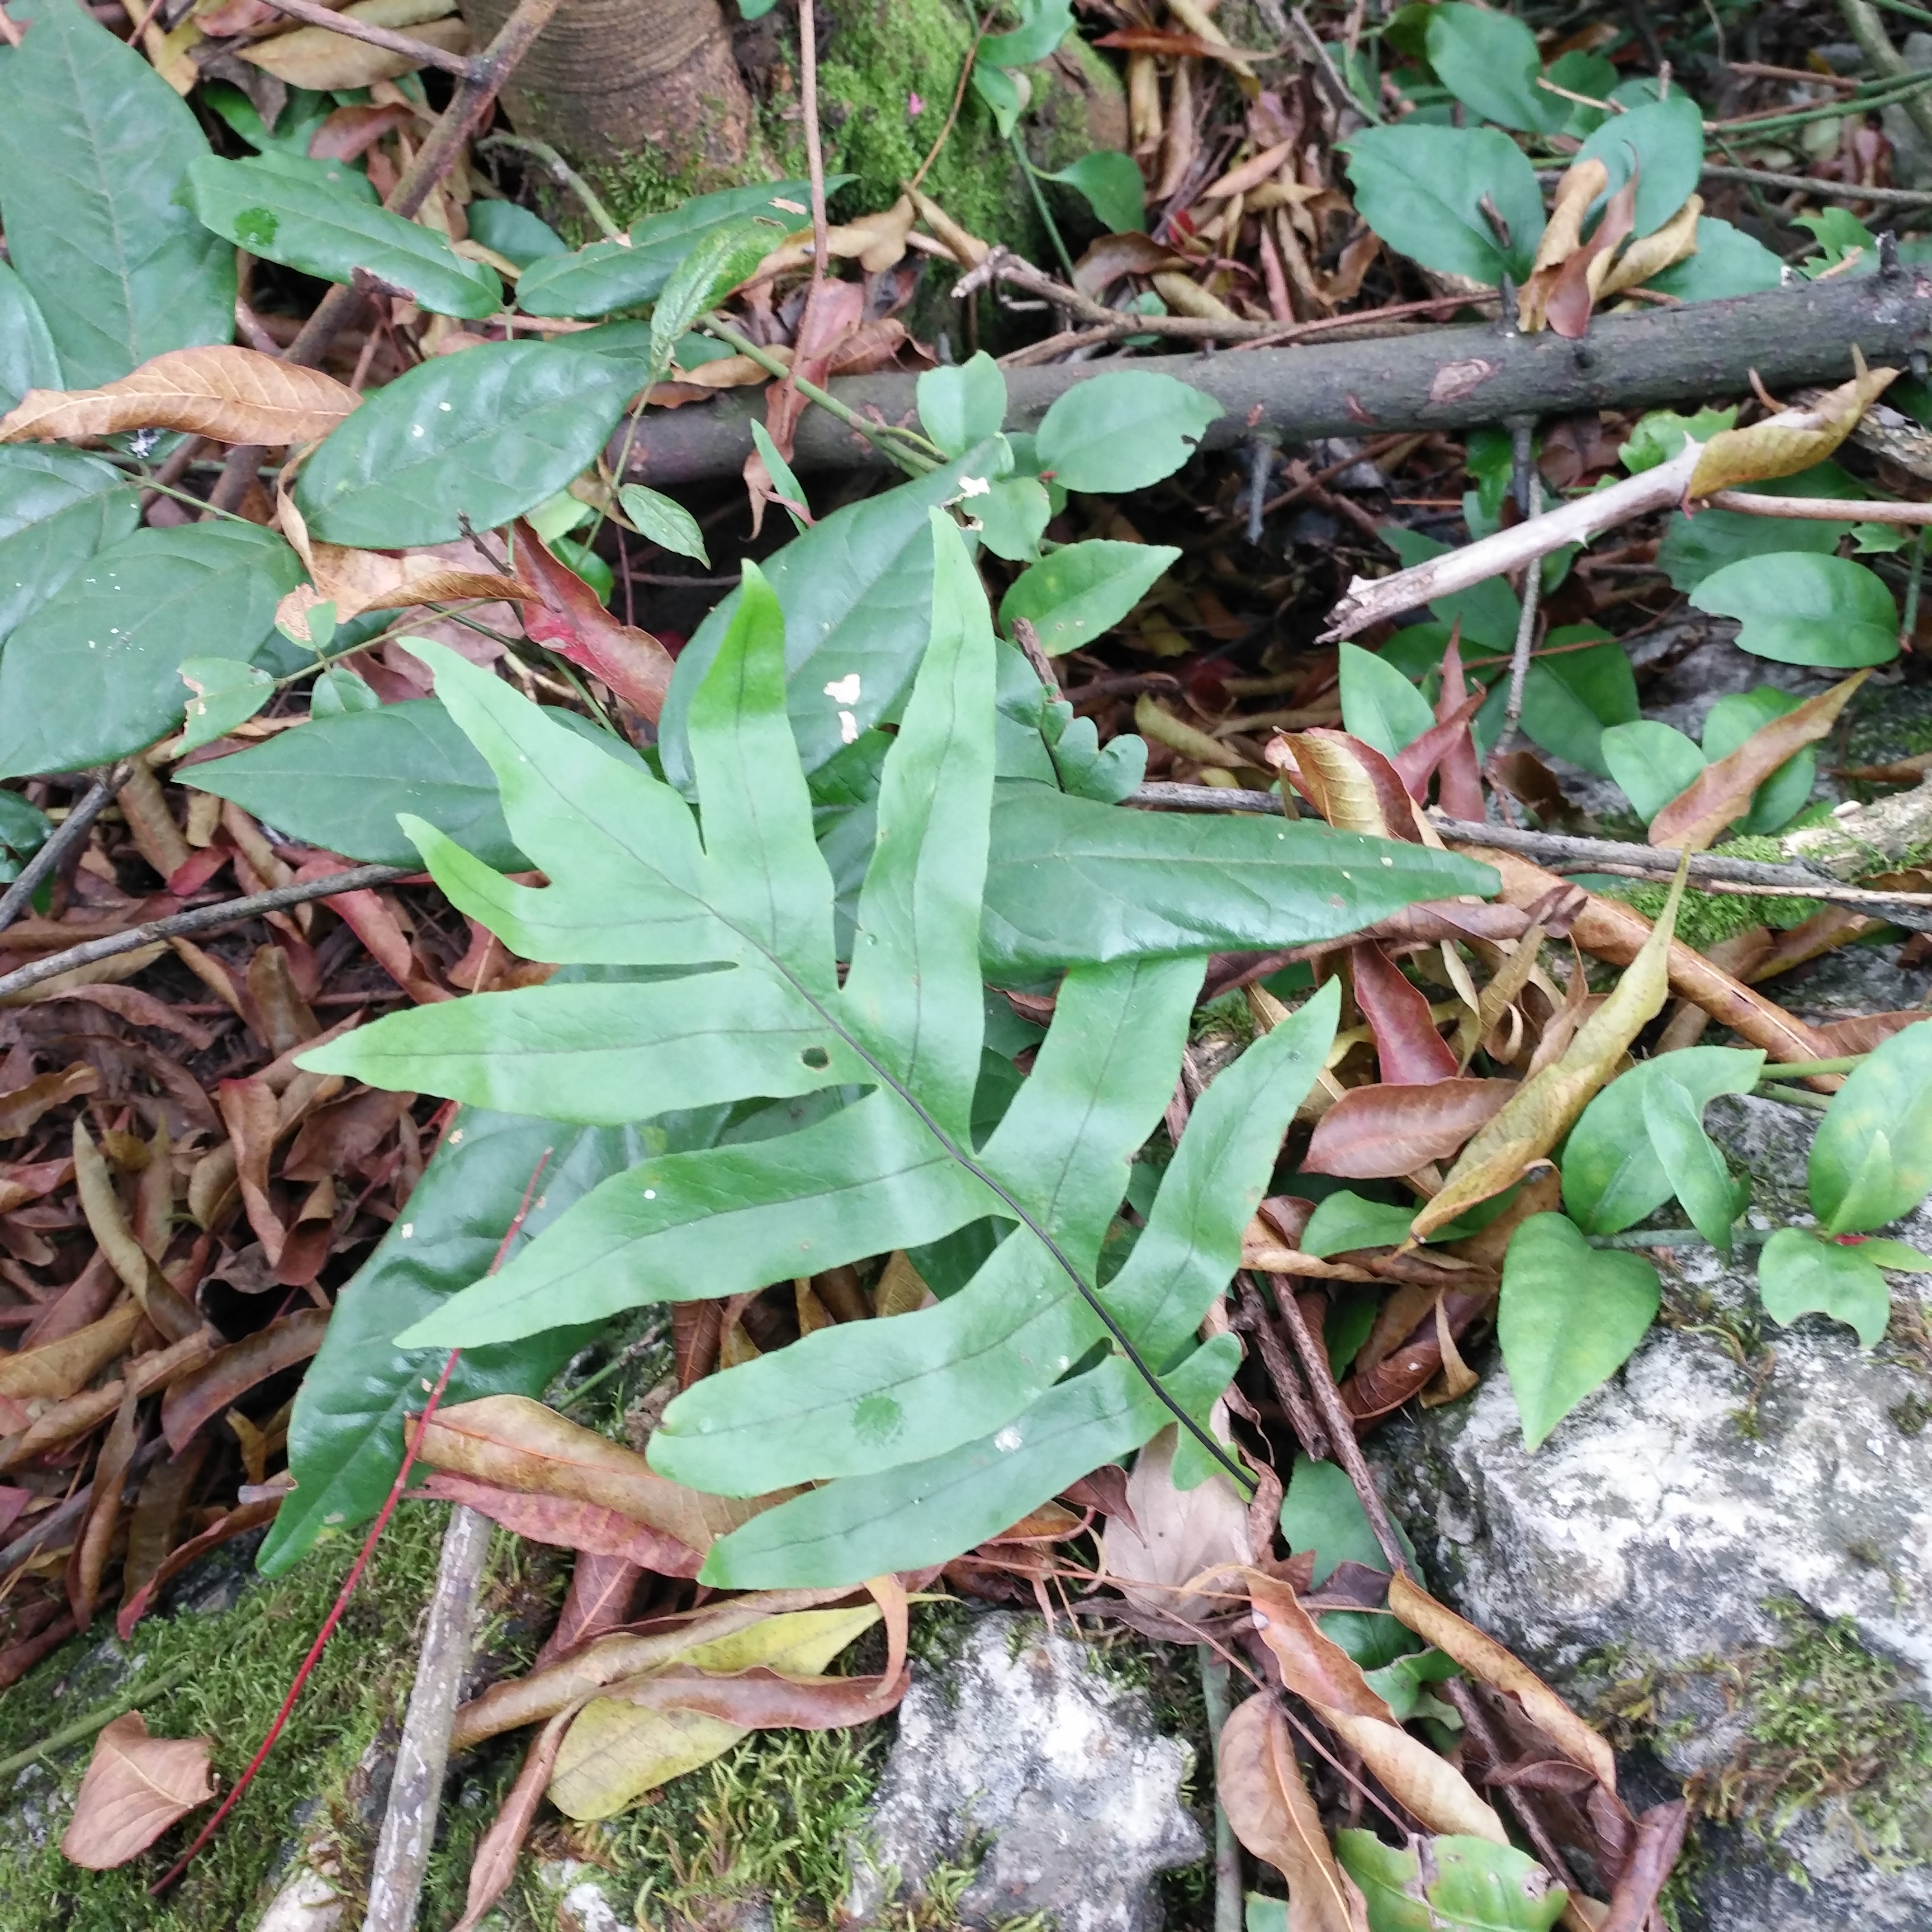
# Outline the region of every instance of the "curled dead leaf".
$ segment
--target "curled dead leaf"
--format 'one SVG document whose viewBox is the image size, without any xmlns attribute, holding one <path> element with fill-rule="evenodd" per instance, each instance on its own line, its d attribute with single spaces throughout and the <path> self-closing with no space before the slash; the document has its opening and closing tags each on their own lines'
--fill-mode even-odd
<svg viewBox="0 0 1932 1932">
<path fill-rule="evenodd" d="M 1696 498 L 1738 485 L 1794 474 L 1828 457 L 1856 428 L 1868 406 L 1900 374 L 1891 367 L 1868 370 L 1856 344 L 1851 350 L 1856 373 L 1852 380 L 1821 395 L 1808 410 L 1783 411 L 1779 416 L 1746 428 L 1719 431 L 1703 446 L 1685 494 Z"/>
<path fill-rule="evenodd" d="M 1429 1162 L 1449 1159 L 1507 1102 L 1517 1089 L 1514 1081 L 1458 1078 L 1439 1079 L 1428 1085 L 1378 1084 L 1348 1090 L 1318 1123 L 1302 1166 L 1304 1171 L 1354 1178 L 1394 1178 L 1414 1172 Z"/>
<path fill-rule="evenodd" d="M 324 438 L 360 404 L 357 392 L 320 371 L 288 363 L 249 348 L 216 346 L 170 351 L 154 358 L 128 376 L 98 388 L 68 391 L 31 390 L 0 423 L 0 442 L 85 440 L 142 428 L 165 428 L 233 444 L 298 445 Z"/>
</svg>

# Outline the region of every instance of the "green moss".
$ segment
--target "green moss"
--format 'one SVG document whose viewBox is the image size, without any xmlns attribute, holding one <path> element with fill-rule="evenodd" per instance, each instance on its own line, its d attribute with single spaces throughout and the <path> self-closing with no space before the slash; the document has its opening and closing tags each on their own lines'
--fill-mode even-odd
<svg viewBox="0 0 1932 1932">
<path fill-rule="evenodd" d="M 1796 926 L 1823 909 L 1821 902 L 1802 898 L 1702 892 L 1693 887 L 1686 890 L 1679 913 L 1676 937 L 1700 951 L 1760 924 L 1780 929 Z M 1670 889 L 1661 883 L 1599 880 L 1592 888 L 1603 896 L 1621 899 L 1654 921 L 1661 912 Z M 1713 854 L 1775 863 L 1786 862 L 1778 837 L 1746 836 L 1722 842 L 1712 848 Z"/>
<path fill-rule="evenodd" d="M 835 220 L 889 208 L 921 165 L 944 123 L 974 40 L 976 22 L 958 0 L 834 0 L 821 6 L 819 85 L 826 171 L 856 177 L 832 199 Z M 969 231 L 1041 260 L 1049 247 L 1024 176 L 984 103 L 969 86 L 946 143 L 920 185 Z M 1118 145 L 1124 121 L 1120 82 L 1110 65 L 1075 37 L 1065 51 L 1081 68 L 1082 83 L 1074 83 L 1051 61 L 1030 69 L 1034 100 L 1020 124 L 1035 164 L 1051 172 L 1101 145 Z M 740 177 L 803 178 L 808 171 L 796 82 L 796 54 L 788 24 L 783 64 L 775 70 L 770 97 L 758 105 L 751 152 Z M 626 224 L 676 206 L 690 194 L 726 184 L 666 167 L 662 157 L 649 152 L 585 171 L 617 219 Z M 1070 239 L 1093 232 L 1094 224 L 1076 196 L 1048 185 L 1054 215 Z M 562 208 L 560 221 L 580 228 L 581 211 Z"/>
<path fill-rule="evenodd" d="M 368 1836 L 354 1810 L 351 1774 L 380 1727 L 399 1720 L 412 1672 L 418 1616 L 433 1586 L 446 1510 L 412 1504 L 394 1520 L 266 1766 L 216 1837 L 164 1900 L 146 1891 L 200 1828 L 205 1810 L 164 1835 L 154 1850 L 118 1870 L 94 1874 L 68 1863 L 54 1847 L 92 1748 L 83 1743 L 58 1753 L 37 1782 L 15 1786 L 15 1841 L 0 1848 L 0 1925 L 76 1932 L 226 1932 L 255 1922 L 284 1862 L 308 1834 L 340 1828 L 354 1846 Z M 96 1630 L 66 1646 L 0 1700 L 0 1756 L 12 1756 L 139 1684 L 179 1664 L 190 1667 L 184 1681 L 140 1707 L 154 1735 L 214 1738 L 213 1769 L 220 1789 L 230 1789 L 260 1742 L 338 1591 L 354 1552 L 344 1546 L 272 1582 L 254 1584 L 228 1612 L 148 1618 L 134 1634 L 130 1671 Z M 490 1814 L 455 1819 L 441 1862 L 467 1865 L 472 1842 Z M 46 1844 L 36 1848 L 20 1828 L 28 1803 L 44 1809 Z M 499 1539 L 497 1588 L 503 1585 L 506 1539 Z"/>
</svg>

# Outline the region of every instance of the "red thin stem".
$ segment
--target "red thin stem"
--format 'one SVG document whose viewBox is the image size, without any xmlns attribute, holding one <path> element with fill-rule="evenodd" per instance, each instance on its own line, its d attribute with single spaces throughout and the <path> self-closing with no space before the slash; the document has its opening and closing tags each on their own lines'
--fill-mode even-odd
<svg viewBox="0 0 1932 1932">
<path fill-rule="evenodd" d="M 343 1616 L 379 1540 L 402 1496 L 428 1424 L 446 1391 L 461 1350 L 452 1349 L 406 1447 L 406 1453 L 389 1492 L 264 1739 L 225 1799 L 176 1864 L 149 1888 L 151 1896 L 159 1896 L 179 1879 L 194 1857 L 209 1843 L 227 1815 L 238 1802 L 276 1743 L 325 1647 Z M 554 1150 L 547 1148 L 541 1156 L 488 1272 L 492 1276 L 499 1270 L 512 1241 L 526 1217 L 541 1175 Z"/>
</svg>

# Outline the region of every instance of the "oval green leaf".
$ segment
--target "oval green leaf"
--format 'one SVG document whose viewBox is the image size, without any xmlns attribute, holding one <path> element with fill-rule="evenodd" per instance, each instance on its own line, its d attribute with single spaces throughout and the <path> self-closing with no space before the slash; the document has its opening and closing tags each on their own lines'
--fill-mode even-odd
<svg viewBox="0 0 1932 1932">
<path fill-rule="evenodd" d="M 376 392 L 327 439 L 302 472 L 296 502 L 315 538 L 357 548 L 397 548 L 454 541 L 465 516 L 478 530 L 496 528 L 545 501 L 583 470 L 602 449 L 636 388 L 637 372 L 608 358 L 559 345 L 518 342 L 487 344 L 459 356 L 434 358 Z"/>
<path fill-rule="evenodd" d="M 1138 370 L 1121 370 L 1081 382 L 1062 394 L 1049 407 L 1036 434 L 1036 450 L 1040 468 L 1068 490 L 1113 494 L 1144 488 L 1178 470 L 1192 454 L 1209 425 L 1226 412 L 1219 402 L 1171 376 Z"/>
<path fill-rule="evenodd" d="M 457 255 L 444 237 L 316 176 L 295 173 L 262 159 L 229 160 L 206 154 L 188 170 L 189 199 L 196 216 L 217 235 L 255 255 L 325 280 L 348 284 L 360 270 L 424 309 L 455 316 L 481 319 L 502 306 L 502 284 L 494 269 Z"/>
<path fill-rule="evenodd" d="M 1096 539 L 1066 545 L 1022 573 L 1003 597 L 999 613 L 1001 628 L 1010 634 L 1016 621 L 1023 617 L 1034 625 L 1042 650 L 1049 656 L 1060 655 L 1089 643 L 1121 622 L 1181 553 L 1177 548 Z"/>
<path fill-rule="evenodd" d="M 1376 233 L 1396 250 L 1430 268 L 1467 276 L 1493 286 L 1505 273 L 1520 281 L 1529 274 L 1545 220 L 1542 194 L 1529 160 L 1510 138 L 1495 128 L 1472 129 L 1427 125 L 1411 122 L 1364 130 L 1348 142 L 1348 170 L 1358 208 Z M 1482 208 L 1486 196 L 1508 228 L 1505 243 Z"/>
<path fill-rule="evenodd" d="M 1862 565 L 1832 556 L 1786 550 L 1728 566 L 1702 580 L 1690 600 L 1699 610 L 1740 620 L 1739 646 L 1774 661 L 1844 670 L 1887 663 L 1898 655 L 1898 616 L 1890 590 L 1876 574 Z"/>
<path fill-rule="evenodd" d="M 1855 1329 L 1863 1346 L 1871 1348 L 1882 1338 L 1889 1320 L 1890 1292 L 1879 1268 L 1856 1247 L 1822 1241 L 1805 1229 L 1785 1227 L 1774 1234 L 1761 1252 L 1757 1272 L 1760 1296 L 1766 1312 L 1781 1324 L 1788 1325 L 1806 1313 L 1822 1313 Z"/>
<path fill-rule="evenodd" d="M 1835 1095 L 1813 1142 L 1808 1170 L 1812 1207 L 1834 1233 L 1876 1228 L 1908 1214 L 1932 1191 L 1932 1022 L 1919 1022 L 1886 1040 Z M 1874 1160 L 1881 1140 L 1885 1143 L 1883 1160 Z"/>
<path fill-rule="evenodd" d="M 0 644 L 27 616 L 56 593 L 94 551 L 130 536 L 139 524 L 138 496 L 119 472 L 98 459 L 57 447 L 15 446 L 0 448 Z"/>
</svg>

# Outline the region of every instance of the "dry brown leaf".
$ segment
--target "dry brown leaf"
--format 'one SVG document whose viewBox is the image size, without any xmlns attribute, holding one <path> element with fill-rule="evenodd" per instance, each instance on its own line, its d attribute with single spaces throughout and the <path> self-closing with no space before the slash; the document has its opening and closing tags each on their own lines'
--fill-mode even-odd
<svg viewBox="0 0 1932 1932">
<path fill-rule="evenodd" d="M 474 1508 L 525 1539 L 621 1562 L 629 1566 L 667 1576 L 695 1577 L 703 1563 L 701 1553 L 620 1510 L 574 1498 L 514 1491 L 440 1470 L 432 1476 L 419 1493 Z"/>
<path fill-rule="evenodd" d="M 1519 328 L 1528 332 L 1542 326 L 1542 304 L 1549 285 L 1546 273 L 1563 263 L 1582 246 L 1583 224 L 1591 204 L 1609 185 L 1607 165 L 1594 157 L 1573 164 L 1558 180 L 1550 218 L 1540 240 L 1534 261 L 1532 278 L 1525 284 L 1519 297 Z"/>
<path fill-rule="evenodd" d="M 34 440 L 78 440 L 142 428 L 164 428 L 233 444 L 298 445 L 326 437 L 362 400 L 353 389 L 316 370 L 292 364 L 249 348 L 216 346 L 175 350 L 156 356 L 126 376 L 98 388 L 68 391 L 32 390 L 0 423 L 0 443 Z"/>
<path fill-rule="evenodd" d="M 1532 1720 L 1570 1760 L 1589 1770 L 1606 1790 L 1616 1790 L 1616 1760 L 1608 1742 L 1575 1714 L 1562 1699 L 1502 1645 L 1446 1607 L 1407 1577 L 1397 1574 L 1390 1580 L 1388 1606 L 1403 1623 L 1490 1687 L 1514 1696 Z"/>
<path fill-rule="evenodd" d="M 1289 1584 L 1260 1570 L 1250 1570 L 1244 1576 L 1256 1628 L 1277 1661 L 1286 1688 L 1325 1712 L 1342 1710 L 1362 1718 L 1387 1724 L 1394 1722 L 1390 1708 L 1368 1683 L 1359 1665 L 1322 1630 Z"/>
<path fill-rule="evenodd" d="M 56 1402 L 83 1388 L 102 1369 L 126 1353 L 142 1317 L 139 1306 L 130 1300 L 94 1322 L 37 1348 L 17 1353 L 0 1354 L 0 1395 L 16 1401 L 38 1398 Z"/>
<path fill-rule="evenodd" d="M 1471 1140 L 1438 1193 L 1422 1205 L 1412 1224 L 1412 1238 L 1419 1241 L 1470 1208 L 1502 1192 L 1546 1157 L 1596 1092 L 1605 1084 L 1639 1031 L 1662 1010 L 1670 989 L 1669 950 L 1686 878 L 1682 866 L 1664 910 L 1643 946 L 1626 969 L 1614 991 L 1584 1021 L 1562 1057 L 1532 1075 L 1496 1117 Z"/>
<path fill-rule="evenodd" d="M 420 64 L 406 54 L 380 47 L 320 27 L 305 26 L 237 50 L 239 57 L 291 86 L 322 92 L 362 88 L 416 70 Z M 467 52 L 472 44 L 467 26 L 454 15 L 454 0 L 359 0 L 338 11 L 375 26 L 409 31 L 412 38 L 448 52 Z"/>
<path fill-rule="evenodd" d="M 1223 1724 L 1216 1754 L 1215 1793 L 1237 1837 L 1251 1854 L 1273 1864 L 1289 1885 L 1287 1932 L 1366 1932 L 1366 1917 L 1358 1893 L 1339 1868 L 1297 1761 L 1288 1727 L 1273 1694 L 1264 1691 L 1237 1706 Z"/>
<path fill-rule="evenodd" d="M 519 1856 L 551 1774 L 566 1730 L 577 1712 L 572 1706 L 553 1716 L 530 1745 L 515 1784 L 503 1802 L 496 1818 L 478 1844 L 469 1876 L 465 1912 L 452 1932 L 472 1932 L 514 1880 Z"/>
<path fill-rule="evenodd" d="M 1598 292 L 1600 300 L 1642 285 L 1654 276 L 1696 253 L 1696 227 L 1703 205 L 1702 196 L 1693 194 L 1663 227 L 1631 242 L 1610 268 Z"/>
<path fill-rule="evenodd" d="M 701 1494 L 657 1474 L 642 1456 L 527 1397 L 493 1396 L 437 1410 L 424 1432 L 419 1455 L 430 1466 L 526 1493 L 552 1495 L 603 1505 L 635 1519 L 700 1552 L 779 1498 L 735 1499 Z"/>
<path fill-rule="evenodd" d="M 1450 1158 L 1514 1096 L 1517 1082 L 1457 1077 L 1426 1085 L 1379 1084 L 1348 1089 L 1316 1124 L 1302 1171 L 1351 1178 L 1394 1178 L 1416 1172 L 1427 1162 Z"/>
<path fill-rule="evenodd" d="M 98 1736 L 60 1850 L 71 1862 L 97 1871 L 112 1869 L 136 1857 L 187 1813 L 214 1796 L 208 1769 L 213 1742 L 210 1738 L 163 1739 L 151 1737 L 142 1714 L 131 1711 L 113 1720 Z"/>
<path fill-rule="evenodd" d="M 1804 412 L 1786 411 L 1779 417 L 1746 428 L 1719 431 L 1705 445 L 1687 488 L 1686 496 L 1696 498 L 1745 484 L 1795 474 L 1830 456 L 1857 425 L 1865 410 L 1900 374 L 1891 367 L 1867 370 L 1862 352 L 1854 344 L 1852 355 L 1856 374 L 1852 381 L 1826 393 Z"/>
<path fill-rule="evenodd" d="M 1828 734 L 1844 706 L 1871 673 L 1863 668 L 1787 713 L 1771 720 L 1751 734 L 1736 751 L 1707 766 L 1688 788 L 1665 806 L 1650 824 L 1648 841 L 1655 846 L 1702 850 L 1734 820 L 1748 810 L 1757 788 L 1798 750 Z"/>
<path fill-rule="evenodd" d="M 105 1160 L 88 1133 L 84 1120 L 75 1120 L 73 1145 L 77 1192 L 91 1232 L 156 1329 L 169 1341 L 177 1342 L 197 1332 L 203 1326 L 194 1310 L 160 1273 L 128 1226 Z"/>
<path fill-rule="evenodd" d="M 1173 1615 L 1184 1586 L 1205 1571 L 1248 1564 L 1252 1558 L 1245 1501 L 1226 1474 L 1217 1473 L 1189 1491 L 1178 1490 L 1171 1474 L 1178 1430 L 1171 1424 L 1142 1450 L 1127 1481 L 1126 1497 L 1131 1514 L 1110 1517 L 1102 1537 L 1103 1567 L 1129 1601 L 1158 1613 Z"/>
<path fill-rule="evenodd" d="M 1390 760 L 1378 751 L 1343 730 L 1316 729 L 1271 738 L 1264 753 L 1271 766 L 1298 777 L 1301 788 L 1319 814 L 1334 829 L 1378 836 L 1440 844 L 1418 819 L 1412 799 Z"/>
<path fill-rule="evenodd" d="M 70 1100 L 96 1091 L 100 1084 L 100 1074 L 91 1064 L 77 1061 L 64 1069 L 40 1076 L 20 1088 L 0 1094 L 0 1139 L 16 1138 L 26 1133 L 44 1114 Z"/>
<path fill-rule="evenodd" d="M 1433 1832 L 1479 1837 L 1502 1845 L 1510 1842 L 1497 1814 L 1475 1792 L 1459 1772 L 1424 1742 L 1394 1724 L 1324 1708 L 1321 1714 L 1342 1739 L 1358 1751 L 1367 1767 L 1396 1800 Z"/>
</svg>

